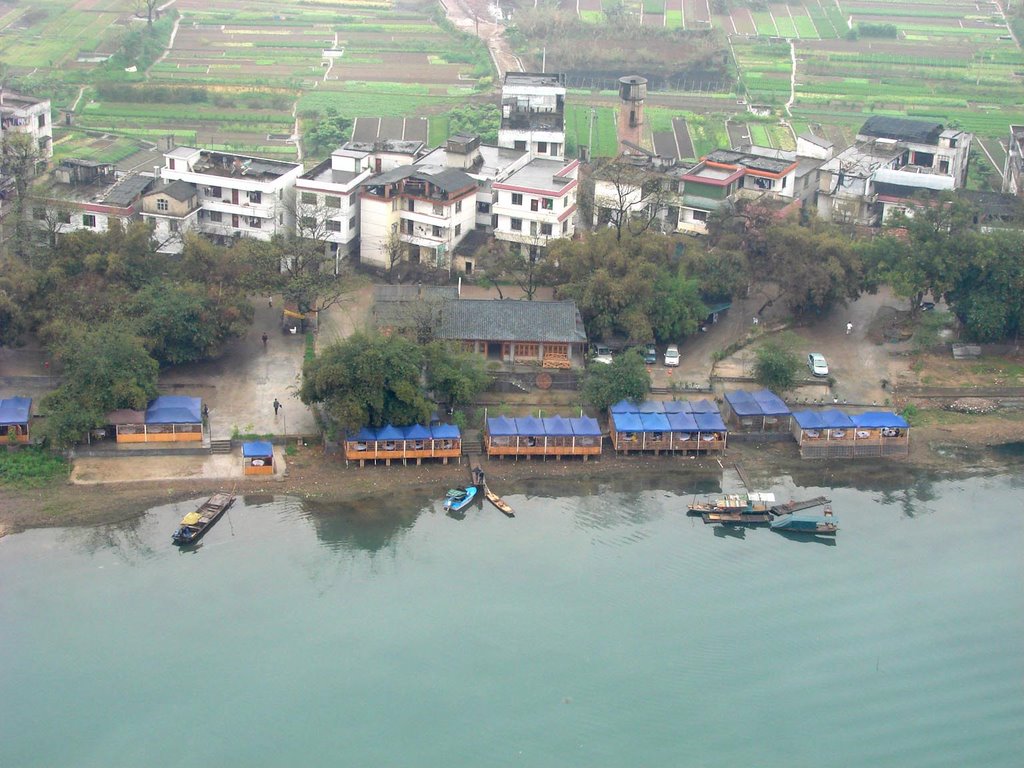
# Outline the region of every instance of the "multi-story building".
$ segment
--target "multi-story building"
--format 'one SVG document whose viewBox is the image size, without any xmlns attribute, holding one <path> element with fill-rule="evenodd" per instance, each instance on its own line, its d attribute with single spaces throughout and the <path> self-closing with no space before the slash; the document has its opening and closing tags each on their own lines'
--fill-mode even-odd
<svg viewBox="0 0 1024 768">
<path fill-rule="evenodd" d="M 38 154 L 40 160 L 45 161 L 53 157 L 52 136 L 51 101 L 5 91 L 0 86 L 0 137 L 9 132 L 25 133 L 32 138 L 33 148 Z"/>
<path fill-rule="evenodd" d="M 501 119 L 498 136 L 498 146 L 528 152 L 533 157 L 560 160 L 564 159 L 565 145 L 564 117 L 566 88 L 564 74 L 509 72 L 505 76 L 501 97 Z"/>
<path fill-rule="evenodd" d="M 572 237 L 575 231 L 575 218 L 578 189 L 578 160 L 567 161 L 535 159 L 503 181 L 492 184 L 496 197 L 492 210 L 494 217 L 494 234 L 496 238 L 519 247 L 523 255 L 535 258 L 552 239 Z"/>
<path fill-rule="evenodd" d="M 1007 155 L 1004 167 L 1002 190 L 1005 194 L 1024 195 L 1024 125 L 1011 125 L 1009 140 L 1007 146 Z"/>
<path fill-rule="evenodd" d="M 374 173 L 384 173 L 399 167 L 415 163 L 422 157 L 426 150 L 426 146 L 423 141 L 415 139 L 400 139 L 389 138 L 370 141 L 353 140 L 345 143 L 340 149 L 356 152 L 366 152 L 369 156 L 369 168 Z"/>
<path fill-rule="evenodd" d="M 960 189 L 966 182 L 972 134 L 946 128 L 940 123 L 891 117 L 873 116 L 864 123 L 853 145 L 826 162 L 820 169 L 817 199 L 819 216 L 828 220 L 867 226 L 876 226 L 884 222 L 895 211 L 911 212 L 917 195 Z"/>
<path fill-rule="evenodd" d="M 439 268 L 452 268 L 451 256 L 455 247 L 475 226 L 477 181 L 462 171 L 438 166 L 408 165 L 374 176 L 362 182 L 360 202 L 360 259 L 362 263 L 390 270 L 399 261 L 406 260 Z"/>
<path fill-rule="evenodd" d="M 294 233 L 294 189 L 296 180 L 303 172 L 302 164 L 188 147 L 177 147 L 164 154 L 165 164 L 160 170 L 160 178 L 167 182 L 178 180 L 196 185 L 200 207 L 197 216 L 197 227 L 200 232 L 221 239 L 246 237 L 268 240 L 276 233 Z"/>
<path fill-rule="evenodd" d="M 182 180 L 160 181 L 142 197 L 142 218 L 153 226 L 153 239 L 159 252 L 171 254 L 182 253 L 185 235 L 190 232 L 199 231 L 199 215 L 202 209 L 196 185 Z"/>
<path fill-rule="evenodd" d="M 335 272 L 346 257 L 356 255 L 360 232 L 360 184 L 371 176 L 371 155 L 365 151 L 341 148 L 333 152 L 331 157 L 296 179 L 296 232 L 298 236 L 323 242 L 335 259 Z"/>
</svg>

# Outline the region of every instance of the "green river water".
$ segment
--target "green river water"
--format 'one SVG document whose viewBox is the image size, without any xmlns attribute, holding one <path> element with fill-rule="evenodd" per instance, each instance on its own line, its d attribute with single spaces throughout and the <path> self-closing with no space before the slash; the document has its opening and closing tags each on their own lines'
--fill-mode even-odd
<svg viewBox="0 0 1024 768">
<path fill-rule="evenodd" d="M 174 524 L 195 502 L 158 507 L 128 525 L 29 531 L 0 540 L 0 766 L 507 766 L 945 766 L 1014 767 L 1024 765 L 1024 473 L 1012 467 L 1001 473 L 948 480 L 907 472 L 903 487 L 815 488 L 815 468 L 774 483 L 779 499 L 830 494 L 842 529 L 834 543 L 788 539 L 767 530 L 719 532 L 684 514 L 693 491 L 737 490 L 735 478 L 629 479 L 562 490 L 553 479 L 500 489 L 518 513 L 512 520 L 479 503 L 461 520 L 446 516 L 428 492 L 317 510 L 291 498 L 242 496 L 194 552 L 180 552 L 169 543 Z"/>
</svg>

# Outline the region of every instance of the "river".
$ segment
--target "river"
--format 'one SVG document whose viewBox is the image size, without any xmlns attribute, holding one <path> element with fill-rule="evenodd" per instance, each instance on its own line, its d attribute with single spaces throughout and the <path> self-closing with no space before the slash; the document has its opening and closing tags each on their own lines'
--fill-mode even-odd
<svg viewBox="0 0 1024 768">
<path fill-rule="evenodd" d="M 461 520 L 446 516 L 425 492 L 327 509 L 310 507 L 292 498 L 243 496 L 193 552 L 179 552 L 169 541 L 176 520 L 195 503 L 160 506 L 127 525 L 28 531 L 0 541 L 0 765 L 23 766 L 627 766 L 1014 766 L 1024 753 L 1024 585 L 1022 477 L 1020 469 L 947 479 L 906 470 L 904 487 L 815 487 L 824 470 L 810 468 L 772 483 L 779 498 L 831 495 L 842 530 L 834 542 L 791 540 L 763 529 L 724 533 L 684 514 L 693 492 L 737 488 L 734 476 L 639 478 L 568 488 L 550 479 L 501 489 L 518 512 L 514 520 L 478 504 Z"/>
</svg>

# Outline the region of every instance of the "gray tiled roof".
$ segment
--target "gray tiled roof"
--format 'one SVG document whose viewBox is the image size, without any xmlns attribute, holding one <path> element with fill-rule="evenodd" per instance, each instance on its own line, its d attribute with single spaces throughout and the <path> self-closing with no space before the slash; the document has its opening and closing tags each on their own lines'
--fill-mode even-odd
<svg viewBox="0 0 1024 768">
<path fill-rule="evenodd" d="M 574 301 L 534 301 L 479 299 L 462 299 L 445 304 L 439 336 L 446 339 L 461 340 L 586 343 L 586 336 L 581 318 Z"/>
</svg>

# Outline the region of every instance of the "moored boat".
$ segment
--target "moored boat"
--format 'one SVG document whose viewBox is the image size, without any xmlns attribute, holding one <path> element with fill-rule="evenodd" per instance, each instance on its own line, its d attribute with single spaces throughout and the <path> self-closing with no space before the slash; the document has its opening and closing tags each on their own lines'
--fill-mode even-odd
<svg viewBox="0 0 1024 768">
<path fill-rule="evenodd" d="M 703 512 L 701 515 L 704 524 L 753 526 L 766 525 L 771 521 L 771 515 L 767 513 L 714 512 Z"/>
<path fill-rule="evenodd" d="M 192 544 L 197 542 L 231 505 L 235 499 L 234 493 L 218 492 L 211 497 L 194 511 L 185 515 L 181 521 L 178 528 L 172 536 L 172 542 L 179 546 Z"/>
<path fill-rule="evenodd" d="M 824 515 L 802 515 L 794 514 L 782 515 L 771 522 L 771 529 L 777 532 L 812 535 L 836 535 L 838 528 L 838 521 L 828 509 Z"/>
<path fill-rule="evenodd" d="M 445 511 L 460 511 L 470 504 L 477 494 L 477 489 L 475 485 L 471 485 L 461 489 L 453 489 L 448 491 L 444 503 L 444 507 Z"/>
<path fill-rule="evenodd" d="M 754 492 L 746 494 L 729 494 L 718 497 L 709 497 L 705 501 L 688 504 L 688 514 L 702 517 L 704 513 L 724 514 L 734 513 L 744 515 L 770 515 L 771 509 L 775 503 L 775 496 L 771 493 L 759 493 Z"/>
</svg>

